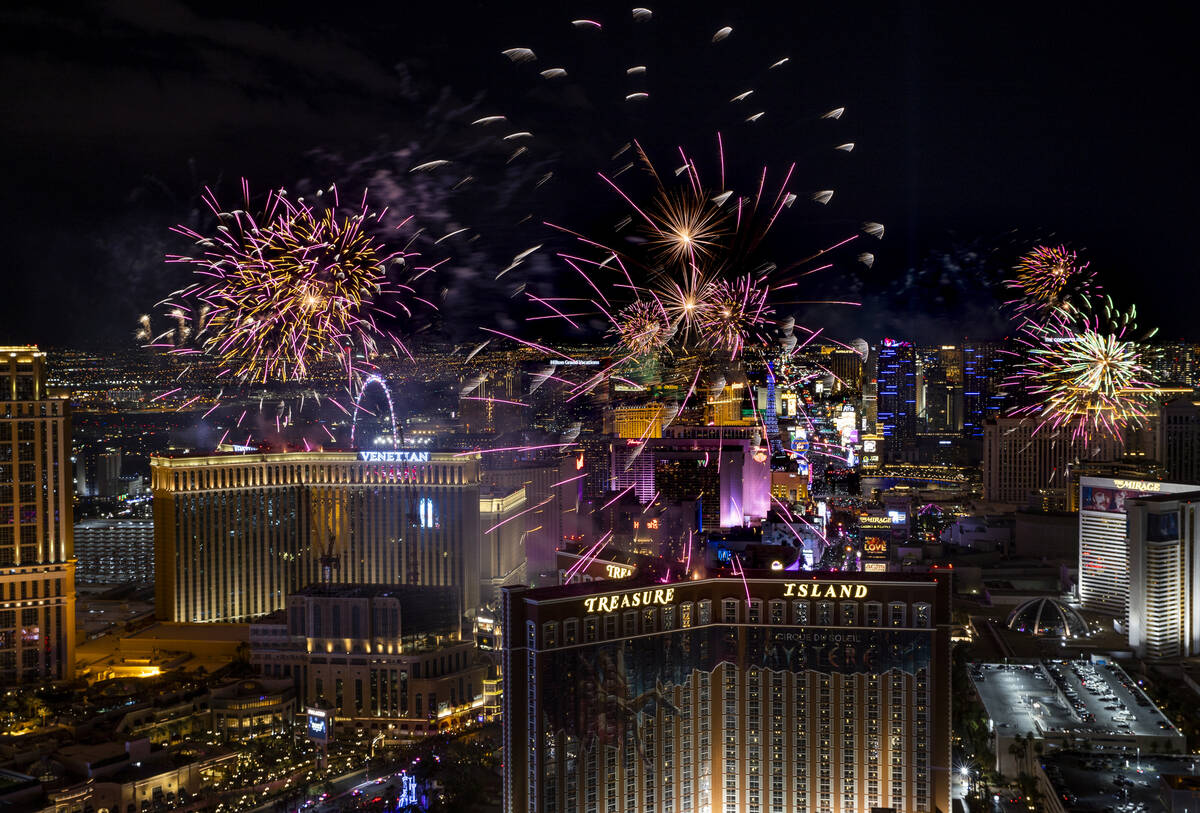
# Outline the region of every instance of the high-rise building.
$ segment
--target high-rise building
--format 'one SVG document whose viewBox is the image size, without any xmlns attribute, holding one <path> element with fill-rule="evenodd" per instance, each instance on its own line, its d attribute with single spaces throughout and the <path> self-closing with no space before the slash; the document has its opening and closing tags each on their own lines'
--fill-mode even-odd
<svg viewBox="0 0 1200 813">
<path fill-rule="evenodd" d="M 919 429 L 924 432 L 941 433 L 962 432 L 962 350 L 952 345 L 935 346 L 917 349 L 917 383 L 916 392 Z"/>
<path fill-rule="evenodd" d="M 642 504 L 649 503 L 657 493 L 667 502 L 701 500 L 704 528 L 711 529 L 744 525 L 746 518 L 764 518 L 769 510 L 770 478 L 768 448 L 762 445 L 759 427 L 695 426 L 675 424 L 664 431 L 664 438 L 640 443 L 616 440 L 612 460 L 612 488 L 617 491 L 632 488 Z"/>
<path fill-rule="evenodd" d="M 241 454 L 151 459 L 155 530 L 156 610 L 161 620 L 186 622 L 238 622 L 281 609 L 289 593 L 327 578 L 335 582 L 450 586 L 459 590 L 461 614 L 472 614 L 479 605 L 480 475 L 478 454 L 413 451 Z"/>
<path fill-rule="evenodd" d="M 1129 609 L 1130 585 L 1130 552 L 1127 507 L 1130 500 L 1147 495 L 1176 494 L 1196 490 L 1196 485 L 1096 477 L 1081 477 L 1079 488 L 1079 554 L 1078 581 L 1081 604 L 1086 609 L 1124 617 Z"/>
<path fill-rule="evenodd" d="M 663 425 L 674 413 L 666 402 L 637 405 L 623 405 L 614 407 L 607 416 L 611 421 L 611 426 L 606 428 L 608 434 L 613 434 L 616 438 L 642 440 L 661 437 Z"/>
<path fill-rule="evenodd" d="M 481 605 L 495 605 L 499 599 L 499 585 L 507 583 L 528 583 L 525 543 L 529 529 L 520 520 L 527 504 L 525 487 L 503 488 L 486 486 L 481 490 L 480 505 L 480 557 Z"/>
<path fill-rule="evenodd" d="M 898 455 L 903 451 L 905 442 L 915 438 L 917 430 L 917 376 L 915 351 L 911 344 L 885 338 L 878 350 L 877 395 L 877 421 L 880 434 L 888 440 L 887 451 L 889 455 Z"/>
<path fill-rule="evenodd" d="M 1169 341 L 1161 343 L 1147 354 L 1147 362 L 1153 380 L 1161 385 L 1197 386 L 1198 360 L 1197 345 L 1180 341 Z"/>
<path fill-rule="evenodd" d="M 1161 407 L 1159 429 L 1157 437 L 1158 443 L 1157 459 L 1165 466 L 1169 476 L 1176 481 L 1200 483 L 1200 403 L 1190 397 L 1180 397 L 1169 401 Z"/>
<path fill-rule="evenodd" d="M 863 357 L 858 351 L 851 348 L 834 345 L 821 345 L 817 361 L 826 372 L 833 375 L 835 388 L 861 392 L 863 385 L 864 364 Z"/>
<path fill-rule="evenodd" d="M 705 401 L 706 423 L 718 426 L 739 426 L 752 425 L 758 423 L 756 419 L 747 415 L 744 408 L 747 396 L 747 390 L 743 382 L 735 382 L 724 386 L 718 391 L 710 392 Z"/>
<path fill-rule="evenodd" d="M 879 808 L 926 813 L 950 810 L 949 581 L 931 577 L 828 574 L 800 581 L 754 575 L 743 580 L 714 578 L 670 584 L 599 581 L 540 589 L 504 587 L 503 713 L 505 764 L 502 801 L 506 813 L 669 810 L 674 811 L 853 811 L 863 813 Z"/>
<path fill-rule="evenodd" d="M 73 502 L 69 399 L 50 395 L 46 385 L 45 354 L 33 346 L 0 347 L 0 599 L 0 683 L 15 684 L 44 679 L 74 679 L 75 613 L 75 570 L 73 544 Z"/>
<path fill-rule="evenodd" d="M 120 493 L 122 468 L 123 450 L 119 448 L 107 448 L 97 455 L 97 478 L 96 495 L 102 497 L 111 497 L 116 496 Z"/>
<path fill-rule="evenodd" d="M 563 458 L 556 453 L 543 459 L 525 461 L 504 459 L 503 455 L 487 455 L 482 462 L 481 482 L 486 486 L 509 493 L 518 488 L 524 488 L 526 513 L 511 524 L 519 525 L 522 533 L 521 548 L 528 561 L 528 578 L 535 579 L 540 574 L 552 571 L 554 566 L 554 550 L 562 541 L 562 516 L 566 506 L 561 504 L 556 484 L 569 475 L 563 473 L 565 469 L 575 475 L 574 458 Z"/>
<path fill-rule="evenodd" d="M 1000 417 L 987 420 L 984 425 L 983 466 L 983 498 L 988 501 L 1014 504 L 1021 507 L 1036 504 L 1050 510 L 1064 510 L 1068 504 L 1069 470 L 1073 464 L 1116 460 L 1122 457 L 1125 447 L 1121 439 L 1100 433 L 1090 436 L 1074 436 L 1067 430 L 1039 429 L 1035 419 L 1027 417 Z"/>
<path fill-rule="evenodd" d="M 1174 494 L 1159 494 L 1129 500 L 1126 505 L 1129 547 L 1129 644 L 1138 657 L 1153 659 L 1187 657 L 1200 654 L 1200 596 L 1196 576 L 1200 569 L 1200 489 Z"/>
<path fill-rule="evenodd" d="M 992 342 L 965 343 L 962 348 L 962 361 L 963 413 L 962 422 L 964 435 L 968 438 L 983 439 L 985 420 L 1000 416 L 1006 408 L 1006 397 L 1002 386 L 1007 374 L 1007 358 L 1000 343 Z"/>
</svg>

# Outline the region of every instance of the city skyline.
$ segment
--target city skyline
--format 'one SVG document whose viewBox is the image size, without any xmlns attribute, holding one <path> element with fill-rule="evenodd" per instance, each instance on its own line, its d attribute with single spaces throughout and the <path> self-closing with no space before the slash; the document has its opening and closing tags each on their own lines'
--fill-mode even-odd
<svg viewBox="0 0 1200 813">
<path fill-rule="evenodd" d="M 1185 304 L 1200 296 L 1188 239 L 1194 174 L 1191 22 L 1178 12 L 1065 5 L 674 3 L 658 6 L 451 1 L 419 5 L 100 0 L 79 7 L 11 3 L 0 10 L 8 170 L 0 197 L 9 263 L 0 317 L 0 808 L 52 813 L 1183 813 L 1200 805 L 1200 336 Z"/>
</svg>

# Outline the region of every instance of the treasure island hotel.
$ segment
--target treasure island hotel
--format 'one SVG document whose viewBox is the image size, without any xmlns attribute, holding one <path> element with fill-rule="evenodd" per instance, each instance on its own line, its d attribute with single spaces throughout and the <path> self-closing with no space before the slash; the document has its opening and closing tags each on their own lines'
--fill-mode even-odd
<svg viewBox="0 0 1200 813">
<path fill-rule="evenodd" d="M 479 606 L 479 461 L 477 455 L 413 451 L 224 454 L 151 459 L 155 528 L 156 606 L 162 619 L 179 622 L 237 622 L 282 609 L 289 594 L 316 582 L 455 586 L 459 591 L 459 616 Z"/>
<path fill-rule="evenodd" d="M 775 577 L 721 578 L 630 586 L 628 582 L 599 581 L 539 589 L 504 587 L 504 808 L 507 813 L 869 813 L 876 808 L 915 813 L 950 811 L 950 664 L 948 580 L 930 576 L 824 573 L 798 580 Z"/>
<path fill-rule="evenodd" d="M 68 398 L 49 396 L 46 385 L 45 354 L 33 346 L 0 347 L 0 683 L 5 684 L 74 678 L 74 567 L 72 536 L 73 503 L 72 498 Z"/>
</svg>

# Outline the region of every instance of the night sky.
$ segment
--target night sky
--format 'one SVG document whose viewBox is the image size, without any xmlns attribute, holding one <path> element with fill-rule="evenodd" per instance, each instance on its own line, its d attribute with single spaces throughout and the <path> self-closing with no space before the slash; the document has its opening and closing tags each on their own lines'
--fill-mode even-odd
<svg viewBox="0 0 1200 813">
<path fill-rule="evenodd" d="M 471 146 L 453 109 L 506 113 L 536 133 L 528 172 L 560 164 L 559 182 L 534 195 L 496 192 L 514 179 L 493 172 L 450 202 L 417 196 L 433 224 L 463 223 L 483 233 L 445 277 L 456 338 L 468 338 L 476 324 L 497 320 L 496 299 L 472 281 L 489 279 L 524 240 L 512 227 L 518 206 L 584 226 L 609 215 L 590 182 L 627 129 L 620 104 L 626 77 L 604 73 L 607 63 L 646 59 L 655 108 L 634 122 L 637 134 L 667 151 L 677 142 L 706 157 L 715 129 L 740 138 L 725 122 L 730 88 L 759 88 L 767 114 L 745 138 L 741 160 L 776 165 L 798 159 L 818 190 L 827 181 L 839 192 L 829 207 L 804 210 L 815 218 L 814 235 L 788 230 L 776 252 L 803 251 L 799 242 L 872 219 L 888 225 L 873 269 L 850 268 L 822 292 L 835 295 L 843 285 L 865 304 L 859 312 L 802 314 L 843 337 L 897 334 L 932 341 L 1004 333 L 995 282 L 1016 255 L 1039 241 L 1062 241 L 1082 252 L 1115 297 L 1137 303 L 1142 325 L 1161 325 L 1163 337 L 1200 338 L 1190 306 L 1200 295 L 1200 275 L 1189 246 L 1196 217 L 1196 77 L 1192 21 L 1163 6 L 1095 3 L 679 3 L 656 5 L 652 34 L 631 28 L 628 3 L 437 2 L 424 4 L 143 2 L 5 5 L 0 11 L 4 176 L 1 186 L 7 289 L 0 303 L 0 341 L 80 346 L 133 342 L 134 320 L 186 279 L 187 269 L 162 263 L 163 253 L 187 249 L 166 227 L 195 215 L 199 190 L 208 183 L 232 200 L 243 175 L 260 191 L 359 179 L 372 170 L 366 158 L 408 147 L 426 159 L 464 159 Z M 535 67 L 511 65 L 499 52 L 513 46 L 531 46 L 541 57 L 536 70 L 567 64 L 573 75 L 564 89 L 538 86 Z M 576 16 L 605 21 L 608 45 L 579 45 Z M 821 111 L 844 105 L 848 113 L 825 133 L 813 122 Z M 551 286 L 558 269 L 532 262 L 530 285 Z M 857 143 L 851 157 L 830 151 L 840 139 Z M 708 39 L 723 24 L 735 30 L 717 47 Z M 782 55 L 791 57 L 786 72 L 763 69 Z"/>
</svg>

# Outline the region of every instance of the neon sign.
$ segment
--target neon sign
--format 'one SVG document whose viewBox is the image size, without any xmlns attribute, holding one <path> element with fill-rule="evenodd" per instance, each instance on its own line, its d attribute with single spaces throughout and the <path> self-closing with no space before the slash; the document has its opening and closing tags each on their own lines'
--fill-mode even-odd
<svg viewBox="0 0 1200 813">
<path fill-rule="evenodd" d="M 800 583 L 786 583 L 784 596 L 790 597 L 811 598 L 864 598 L 867 594 L 867 586 L 862 584 L 836 584 L 808 583 L 802 582 Z"/>
<path fill-rule="evenodd" d="M 1113 479 L 1116 489 L 1136 490 L 1148 492 L 1160 492 L 1162 489 L 1162 482 L 1155 482 Z"/>
<path fill-rule="evenodd" d="M 419 451 L 399 450 L 397 451 L 359 451 L 359 460 L 366 462 L 428 462 L 431 454 L 427 451 Z"/>
<path fill-rule="evenodd" d="M 634 607 L 670 604 L 674 599 L 674 588 L 665 588 L 589 598 L 584 599 L 584 604 L 587 612 L 610 612 L 615 610 Z"/>
</svg>

